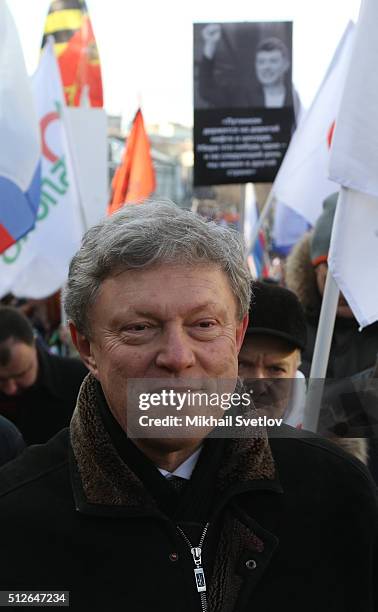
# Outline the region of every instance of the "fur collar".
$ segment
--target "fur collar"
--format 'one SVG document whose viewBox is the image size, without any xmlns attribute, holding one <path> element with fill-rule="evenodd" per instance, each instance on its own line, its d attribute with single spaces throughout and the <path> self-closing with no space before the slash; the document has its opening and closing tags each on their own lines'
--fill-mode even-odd
<svg viewBox="0 0 378 612">
<path fill-rule="evenodd" d="M 296 244 L 287 259 L 285 267 L 285 278 L 286 286 L 296 294 L 306 312 L 320 311 L 321 301 L 320 296 L 317 288 L 316 279 L 310 256 L 310 244 L 312 232 L 305 234 L 301 240 Z"/>
<path fill-rule="evenodd" d="M 83 490 L 88 502 L 94 504 L 134 508 L 143 506 L 144 510 L 148 508 L 156 508 L 156 504 L 139 479 L 121 459 L 115 449 L 109 435 L 104 426 L 97 406 L 96 381 L 92 375 L 88 374 L 81 387 L 75 411 L 71 422 L 70 431 L 72 447 L 77 464 Z M 275 477 L 275 467 L 267 436 L 231 440 L 225 457 L 217 476 L 216 488 L 218 492 L 223 492 L 236 484 L 246 484 L 258 480 L 272 481 Z"/>
</svg>

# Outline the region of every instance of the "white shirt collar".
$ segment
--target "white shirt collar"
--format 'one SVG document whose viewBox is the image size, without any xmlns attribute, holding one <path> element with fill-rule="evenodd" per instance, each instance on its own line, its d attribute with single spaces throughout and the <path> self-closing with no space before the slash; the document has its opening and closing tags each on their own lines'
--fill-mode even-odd
<svg viewBox="0 0 378 612">
<path fill-rule="evenodd" d="M 175 471 L 171 472 L 165 470 L 161 468 L 158 468 L 159 472 L 166 478 L 170 478 L 172 476 L 177 476 L 184 479 L 189 480 L 195 467 L 202 449 L 201 445 L 196 451 L 185 460 L 182 464 L 177 467 Z"/>
</svg>

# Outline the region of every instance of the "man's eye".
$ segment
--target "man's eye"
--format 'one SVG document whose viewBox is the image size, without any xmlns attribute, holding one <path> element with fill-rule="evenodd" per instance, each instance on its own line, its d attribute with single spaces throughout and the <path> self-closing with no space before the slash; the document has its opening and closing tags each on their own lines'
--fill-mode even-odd
<svg viewBox="0 0 378 612">
<path fill-rule="evenodd" d="M 150 327 L 146 324 L 141 323 L 139 324 L 130 325 L 124 328 L 124 331 L 129 332 L 139 332 L 144 331 Z"/>
<path fill-rule="evenodd" d="M 272 372 L 277 373 L 285 373 L 285 369 L 279 366 L 272 366 L 269 368 Z"/>
</svg>

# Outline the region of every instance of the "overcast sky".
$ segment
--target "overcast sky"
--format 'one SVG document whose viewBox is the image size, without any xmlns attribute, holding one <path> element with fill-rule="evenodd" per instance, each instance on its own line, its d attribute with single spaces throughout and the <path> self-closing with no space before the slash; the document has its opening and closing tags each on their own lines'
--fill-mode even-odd
<svg viewBox="0 0 378 612">
<path fill-rule="evenodd" d="M 141 97 L 143 112 L 148 123 L 173 121 L 192 125 L 192 22 L 274 21 L 289 20 L 294 21 L 293 58 L 293 80 L 305 107 L 309 106 L 340 38 L 349 20 L 357 20 L 360 0 L 245 0 L 86 0 L 89 10 L 101 58 L 106 110 L 113 114 L 123 114 L 125 122 L 130 122 Z M 17 25 L 23 47 L 28 71 L 32 73 L 37 65 L 44 23 L 50 0 L 6 0 Z"/>
</svg>

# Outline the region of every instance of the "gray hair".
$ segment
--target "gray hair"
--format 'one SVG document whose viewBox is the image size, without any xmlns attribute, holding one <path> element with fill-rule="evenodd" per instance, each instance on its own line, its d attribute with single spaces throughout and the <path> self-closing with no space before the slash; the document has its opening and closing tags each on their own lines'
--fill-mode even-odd
<svg viewBox="0 0 378 612">
<path fill-rule="evenodd" d="M 80 249 L 71 261 L 64 299 L 65 308 L 68 318 L 73 321 L 80 333 L 89 337 L 88 310 L 95 300 L 102 282 L 107 278 L 125 270 L 150 268 L 162 264 L 186 264 L 191 265 L 213 263 L 226 273 L 233 293 L 238 303 L 238 315 L 241 319 L 249 310 L 251 277 L 245 260 L 243 242 L 241 236 L 237 231 L 222 227 L 213 222 L 208 222 L 193 212 L 181 209 L 171 202 L 150 201 L 142 204 L 124 206 L 121 210 L 89 229 L 84 236 Z"/>
</svg>

